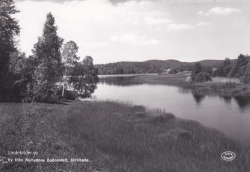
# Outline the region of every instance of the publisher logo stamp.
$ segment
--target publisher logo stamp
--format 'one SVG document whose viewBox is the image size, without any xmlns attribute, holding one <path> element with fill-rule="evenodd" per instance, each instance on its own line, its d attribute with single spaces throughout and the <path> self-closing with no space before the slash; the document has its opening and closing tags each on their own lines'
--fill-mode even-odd
<svg viewBox="0 0 250 172">
<path fill-rule="evenodd" d="M 226 161 L 231 161 L 235 159 L 236 155 L 234 152 L 230 151 L 225 151 L 227 152 L 223 152 L 221 155 L 221 158 Z"/>
</svg>

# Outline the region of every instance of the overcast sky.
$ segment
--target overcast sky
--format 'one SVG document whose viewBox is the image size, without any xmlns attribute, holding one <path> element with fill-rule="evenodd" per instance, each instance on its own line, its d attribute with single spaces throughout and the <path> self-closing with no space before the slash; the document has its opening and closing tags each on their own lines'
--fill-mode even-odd
<svg viewBox="0 0 250 172">
<path fill-rule="evenodd" d="M 240 53 L 246 54 L 250 54 L 250 3 L 244 2 L 234 2 L 239 0 L 200 0 L 196 0 L 197 3 L 193 3 L 194 0 L 184 3 L 184 0 L 137 0 L 133 1 L 125 0 L 31 0 L 27 1 L 23 0 L 15 0 L 16 8 L 21 12 L 15 15 L 18 20 L 21 27 L 20 42 L 20 49 L 30 56 L 33 46 L 37 41 L 38 36 L 41 36 L 47 13 L 51 12 L 55 19 L 58 30 L 58 35 L 63 38 L 66 42 L 72 40 L 78 44 L 79 48 L 78 55 L 82 57 L 89 55 L 93 57 L 95 64 L 123 61 L 144 61 L 152 59 L 159 59 L 161 60 L 174 59 L 182 61 L 196 61 L 206 59 L 224 59 L 226 56 L 232 59 L 237 57 Z"/>
</svg>

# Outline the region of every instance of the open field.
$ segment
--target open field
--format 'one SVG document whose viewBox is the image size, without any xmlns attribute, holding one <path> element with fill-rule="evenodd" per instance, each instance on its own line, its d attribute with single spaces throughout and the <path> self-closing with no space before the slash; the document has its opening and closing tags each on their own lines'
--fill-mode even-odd
<svg viewBox="0 0 250 172">
<path fill-rule="evenodd" d="M 37 151 L 39 155 L 28 158 L 86 158 L 91 161 L 86 163 L 9 163 L 0 165 L 0 171 L 34 171 L 38 172 L 43 171 L 81 171 L 140 172 L 212 172 L 245 172 L 249 170 L 250 166 L 250 153 L 248 149 L 229 139 L 223 134 L 213 129 L 206 128 L 197 122 L 179 119 L 169 113 L 159 113 L 147 110 L 142 106 L 134 106 L 126 104 L 121 104 L 113 102 L 88 102 L 74 101 L 64 105 L 42 104 L 35 103 L 31 104 L 0 103 L 0 109 L 1 113 L 0 120 L 1 129 L 0 144 L 0 148 L 1 156 L 14 158 L 13 155 L 8 155 L 7 151 L 24 150 Z M 236 159 L 231 162 L 223 161 L 220 157 L 221 153 L 229 150 L 234 151 L 237 155 Z"/>
<path fill-rule="evenodd" d="M 191 83 L 185 82 L 186 78 L 190 75 L 191 72 L 183 72 L 181 73 L 174 74 L 170 74 L 152 75 L 142 75 L 138 76 L 135 78 L 136 80 L 137 81 L 150 84 L 163 84 L 179 86 L 186 86 L 190 84 Z"/>
</svg>

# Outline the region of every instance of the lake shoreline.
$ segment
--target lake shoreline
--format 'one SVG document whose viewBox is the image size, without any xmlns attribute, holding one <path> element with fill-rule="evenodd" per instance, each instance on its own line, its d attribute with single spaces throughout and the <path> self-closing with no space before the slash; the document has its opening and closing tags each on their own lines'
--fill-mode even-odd
<svg viewBox="0 0 250 172">
<path fill-rule="evenodd" d="M 243 97 L 250 96 L 250 84 L 246 84 L 230 82 L 211 82 L 197 83 L 193 83 L 189 81 L 186 81 L 187 76 L 188 76 L 192 73 L 190 72 L 181 72 L 183 73 L 173 74 L 152 75 L 150 76 L 144 75 L 136 76 L 135 80 L 143 83 L 150 84 L 154 84 L 167 85 L 180 87 L 186 89 L 190 89 L 194 94 L 201 95 L 215 95 L 224 97 L 245 96 Z"/>
<path fill-rule="evenodd" d="M 9 118 L 1 119 L 1 125 L 8 126 L 1 133 L 4 145 L 9 149 L 8 143 L 12 143 L 11 149 L 21 150 L 20 149 L 35 147 L 39 153 L 38 157 L 65 158 L 72 157 L 85 158 L 89 159 L 91 163 L 86 166 L 98 171 L 136 171 L 141 172 L 164 171 L 202 171 L 207 172 L 219 170 L 222 172 L 226 171 L 232 172 L 241 170 L 246 171 L 250 168 L 249 161 L 250 154 L 249 150 L 238 143 L 230 139 L 217 130 L 206 127 L 195 121 L 176 118 L 172 113 L 161 113 L 154 111 L 149 111 L 143 106 L 124 104 L 108 101 L 84 102 L 78 101 L 74 101 L 67 105 L 59 105 L 35 103 L 29 104 L 0 104 L 3 108 L 3 113 L 8 113 Z M 222 160 L 220 156 L 222 153 L 229 150 L 235 152 L 238 157 L 229 164 Z M 23 136 L 21 141 L 19 137 L 10 137 L 9 132 L 25 132 L 25 130 L 17 130 L 28 125 L 34 128 L 28 128 L 31 132 Z M 60 163 L 61 167 L 69 165 L 68 168 L 77 171 L 87 165 L 76 164 Z M 31 165 L 19 164 L 25 168 L 29 168 L 36 164 Z M 22 113 L 26 118 L 19 118 L 18 113 Z M 19 122 L 17 127 L 15 122 L 19 120 L 28 120 Z M 32 144 L 28 143 L 29 137 L 32 138 Z M 46 168 L 46 163 L 38 168 Z M 51 138 L 43 142 L 43 138 Z M 9 137 L 3 137 L 5 133 Z M 34 136 L 39 133 L 39 137 Z M 37 143 L 43 143 L 41 146 Z"/>
</svg>

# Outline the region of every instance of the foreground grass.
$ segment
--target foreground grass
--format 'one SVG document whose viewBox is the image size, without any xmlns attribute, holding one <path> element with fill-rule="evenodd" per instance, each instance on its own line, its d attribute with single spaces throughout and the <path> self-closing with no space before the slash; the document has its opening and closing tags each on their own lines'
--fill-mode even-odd
<svg viewBox="0 0 250 172">
<path fill-rule="evenodd" d="M 0 165 L 0 171 L 67 171 L 75 171 L 79 172 L 86 171 L 135 172 L 222 172 L 245 172 L 249 170 L 250 166 L 249 150 L 243 148 L 237 143 L 229 139 L 223 134 L 215 130 L 207 128 L 197 122 L 178 119 L 172 114 L 149 112 L 144 107 L 121 104 L 113 102 L 84 102 L 74 101 L 70 105 L 26 104 L 0 104 L 0 118 L 1 124 L 0 141 L 0 156 L 5 157 L 11 157 L 6 151 L 21 150 L 29 150 L 38 152 L 37 158 L 86 158 L 91 161 L 88 163 L 8 163 Z M 223 161 L 220 157 L 221 153 L 228 150 L 236 152 L 237 158 L 231 162 Z"/>
</svg>

